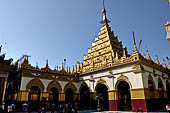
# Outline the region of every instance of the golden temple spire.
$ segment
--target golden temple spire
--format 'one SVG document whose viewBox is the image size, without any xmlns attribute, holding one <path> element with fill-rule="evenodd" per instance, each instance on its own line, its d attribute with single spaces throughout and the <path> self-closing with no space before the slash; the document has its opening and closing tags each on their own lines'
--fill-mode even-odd
<svg viewBox="0 0 170 113">
<path fill-rule="evenodd" d="M 50 67 L 48 65 L 48 58 L 46 61 L 46 68 Z"/>
<path fill-rule="evenodd" d="M 167 68 L 164 58 L 163 60 L 163 67 L 166 68 Z"/>
<path fill-rule="evenodd" d="M 64 70 L 64 66 L 62 62 L 62 65 L 61 70 Z"/>
<path fill-rule="evenodd" d="M 68 67 L 67 65 L 66 71 L 68 74 Z"/>
<path fill-rule="evenodd" d="M 57 73 L 58 71 L 58 64 L 57 66 Z"/>
<path fill-rule="evenodd" d="M 134 53 L 138 53 L 138 51 L 136 45 L 134 32 L 133 31 L 133 35 L 134 47 Z"/>
<path fill-rule="evenodd" d="M 102 21 L 103 25 L 106 25 L 108 22 L 106 15 L 106 11 L 104 3 L 104 0 L 103 1 L 103 12 L 102 10 L 103 16 L 103 20 Z"/>
<path fill-rule="evenodd" d="M 36 64 L 36 69 L 40 68 L 38 66 L 38 61 Z"/>
<path fill-rule="evenodd" d="M 151 60 L 151 58 L 149 54 L 149 51 L 147 49 L 147 59 L 150 60 Z"/>
<path fill-rule="evenodd" d="M 23 64 L 26 65 L 28 65 L 29 64 L 28 57 L 25 57 Z"/>
<path fill-rule="evenodd" d="M 160 63 L 158 59 L 157 55 L 155 56 L 156 60 L 156 64 L 160 65 Z"/>
<path fill-rule="evenodd" d="M 74 73 L 74 65 L 72 68 L 72 73 Z"/>
<path fill-rule="evenodd" d="M 118 52 L 116 52 L 116 56 L 115 59 L 119 59 Z"/>
<path fill-rule="evenodd" d="M 123 48 L 123 57 L 126 58 L 126 50 L 127 49 Z"/>
<path fill-rule="evenodd" d="M 68 71 L 70 74 L 71 70 L 70 72 L 70 68 L 69 66 L 69 71 Z"/>
</svg>

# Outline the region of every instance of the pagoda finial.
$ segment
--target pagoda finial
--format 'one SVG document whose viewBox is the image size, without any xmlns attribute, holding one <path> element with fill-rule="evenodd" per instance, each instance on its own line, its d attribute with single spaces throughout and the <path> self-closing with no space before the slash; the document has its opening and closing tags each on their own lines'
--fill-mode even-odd
<svg viewBox="0 0 170 113">
<path fill-rule="evenodd" d="M 72 73 L 74 73 L 74 65 L 72 68 Z"/>
<path fill-rule="evenodd" d="M 58 64 L 57 66 L 57 72 L 58 70 Z"/>
<path fill-rule="evenodd" d="M 67 65 L 66 71 L 68 74 L 68 67 Z"/>
<path fill-rule="evenodd" d="M 104 5 L 105 1 L 106 0 L 103 0 L 103 13 L 106 13 L 105 7 L 105 3 Z"/>
<path fill-rule="evenodd" d="M 157 55 L 155 56 L 156 60 L 156 64 L 160 65 L 160 63 L 158 59 Z"/>
<path fill-rule="evenodd" d="M 133 35 L 134 47 L 134 53 L 138 52 L 136 45 L 134 32 L 133 30 Z"/>
<path fill-rule="evenodd" d="M 114 58 L 119 59 L 118 52 L 116 50 L 116 57 Z"/>
<path fill-rule="evenodd" d="M 71 71 L 70 70 L 70 66 L 69 69 L 69 74 Z"/>
<path fill-rule="evenodd" d="M 46 68 L 50 67 L 48 65 L 48 58 L 46 61 Z"/>
<path fill-rule="evenodd" d="M 167 68 L 164 58 L 163 60 L 163 67 L 166 68 Z"/>
<path fill-rule="evenodd" d="M 38 61 L 36 64 L 36 69 L 40 68 L 38 66 Z"/>
<path fill-rule="evenodd" d="M 62 61 L 62 65 L 61 70 L 64 70 L 64 66 Z"/>
<path fill-rule="evenodd" d="M 123 48 L 123 57 L 126 58 L 126 50 L 127 49 Z"/>
<path fill-rule="evenodd" d="M 102 10 L 103 16 L 103 20 L 102 21 L 103 25 L 106 25 L 109 21 L 107 19 L 106 15 L 106 11 L 104 3 L 105 3 L 104 0 L 103 1 L 103 12 Z"/>
<path fill-rule="evenodd" d="M 147 59 L 150 60 L 151 60 L 151 58 L 149 54 L 149 51 L 147 49 Z"/>
</svg>

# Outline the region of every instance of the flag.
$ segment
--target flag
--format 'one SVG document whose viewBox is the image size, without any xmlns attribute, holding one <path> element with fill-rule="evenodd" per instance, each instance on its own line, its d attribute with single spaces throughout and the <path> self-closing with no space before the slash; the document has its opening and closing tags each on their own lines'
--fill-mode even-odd
<svg viewBox="0 0 170 113">
<path fill-rule="evenodd" d="M 140 40 L 139 45 L 139 51 L 140 49 L 140 45 L 141 47 L 142 40 Z"/>
<path fill-rule="evenodd" d="M 0 52 L 1 54 L 2 45 L 0 47 Z"/>
</svg>

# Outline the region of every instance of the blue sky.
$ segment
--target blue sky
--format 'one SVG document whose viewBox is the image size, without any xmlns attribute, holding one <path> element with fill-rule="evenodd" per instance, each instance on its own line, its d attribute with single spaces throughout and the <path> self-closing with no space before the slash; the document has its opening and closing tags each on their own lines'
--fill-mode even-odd
<svg viewBox="0 0 170 113">
<path fill-rule="evenodd" d="M 29 59 L 31 64 L 35 66 L 37 61 L 40 67 L 44 67 L 46 59 L 48 59 L 50 67 L 53 69 L 55 65 L 60 65 L 66 57 L 67 61 L 67 65 L 71 66 L 75 65 L 77 61 L 83 61 L 83 54 L 87 54 L 87 49 L 91 47 L 91 43 L 97 35 L 100 30 L 101 24 L 99 23 L 102 19 L 102 0 L 0 0 L 0 44 L 3 45 L 2 53 L 6 53 L 6 58 L 13 58 L 14 62 L 22 56 L 22 54 L 27 54 L 31 56 Z M 147 47 L 153 60 L 155 60 L 156 53 L 162 64 L 162 59 L 169 55 L 170 58 L 170 43 L 166 39 L 166 33 L 164 25 L 169 19 L 170 22 L 170 4 L 168 4 L 168 0 L 106 0 L 105 5 L 107 13 L 107 17 L 110 21 L 110 27 L 119 38 L 119 41 L 123 41 L 123 46 L 128 48 L 128 52 L 129 54 L 133 52 L 133 48 L 132 31 L 135 31 L 136 40 L 138 45 L 140 38 L 142 41 L 142 43 L 140 52 L 144 55 L 146 55 L 146 49 Z"/>
</svg>

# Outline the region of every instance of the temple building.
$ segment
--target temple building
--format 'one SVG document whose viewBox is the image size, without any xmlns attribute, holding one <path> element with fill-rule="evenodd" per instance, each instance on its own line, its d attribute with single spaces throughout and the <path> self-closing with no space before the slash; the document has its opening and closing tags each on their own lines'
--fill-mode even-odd
<svg viewBox="0 0 170 113">
<path fill-rule="evenodd" d="M 167 34 L 166 40 L 167 39 L 170 43 L 170 22 L 168 20 L 167 23 L 165 25 L 166 30 Z"/>
<path fill-rule="evenodd" d="M 5 60 L 5 54 L 1 54 L 3 55 L 0 55 L 0 105 L 3 101 L 4 103 L 5 96 L 5 92 L 7 84 L 8 79 L 9 81 L 8 77 L 11 76 L 16 69 L 17 68 L 13 65 L 11 63 L 13 59 L 11 59 Z M 0 51 L 1 53 L 2 46 L 0 47 Z"/>
<path fill-rule="evenodd" d="M 19 105 L 16 107 L 20 110 L 22 103 L 26 102 L 30 105 L 32 110 L 36 110 L 40 105 L 46 103 L 47 109 L 51 109 L 51 104 L 54 103 L 58 105 L 65 103 L 72 103 L 70 104 L 78 103 L 78 110 L 94 110 L 99 109 L 105 111 L 133 111 L 135 112 L 141 110 L 145 112 L 154 110 L 159 109 L 164 109 L 166 102 L 170 96 L 170 64 L 168 68 L 164 60 L 162 66 L 160 63 L 156 54 L 155 59 L 157 60 L 153 61 L 151 58 L 147 49 L 146 53 L 147 53 L 146 59 L 138 50 L 135 41 L 133 45 L 134 49 L 132 54 L 129 54 L 126 47 L 123 47 L 122 42 L 118 40 L 118 36 L 115 36 L 113 32 L 109 26 L 109 22 L 106 15 L 106 10 L 104 7 L 102 12 L 103 16 L 102 25 L 97 37 L 95 37 L 95 42 L 92 42 L 92 45 L 90 49 L 88 49 L 88 54 L 83 56 L 83 62 L 79 62 L 70 71 L 70 67 L 64 68 L 62 63 L 61 69 L 55 68 L 54 70 L 50 69 L 47 59 L 45 66 L 41 69 L 37 64 L 34 68 L 29 62 L 28 56 L 24 56 L 20 66 L 18 62 L 16 63 L 17 67 L 14 78 L 9 81 L 7 86 L 6 92 L 14 92 L 6 94 L 5 99 L 6 102 L 13 102 Z M 11 84 L 15 84 L 15 87 Z"/>
</svg>

